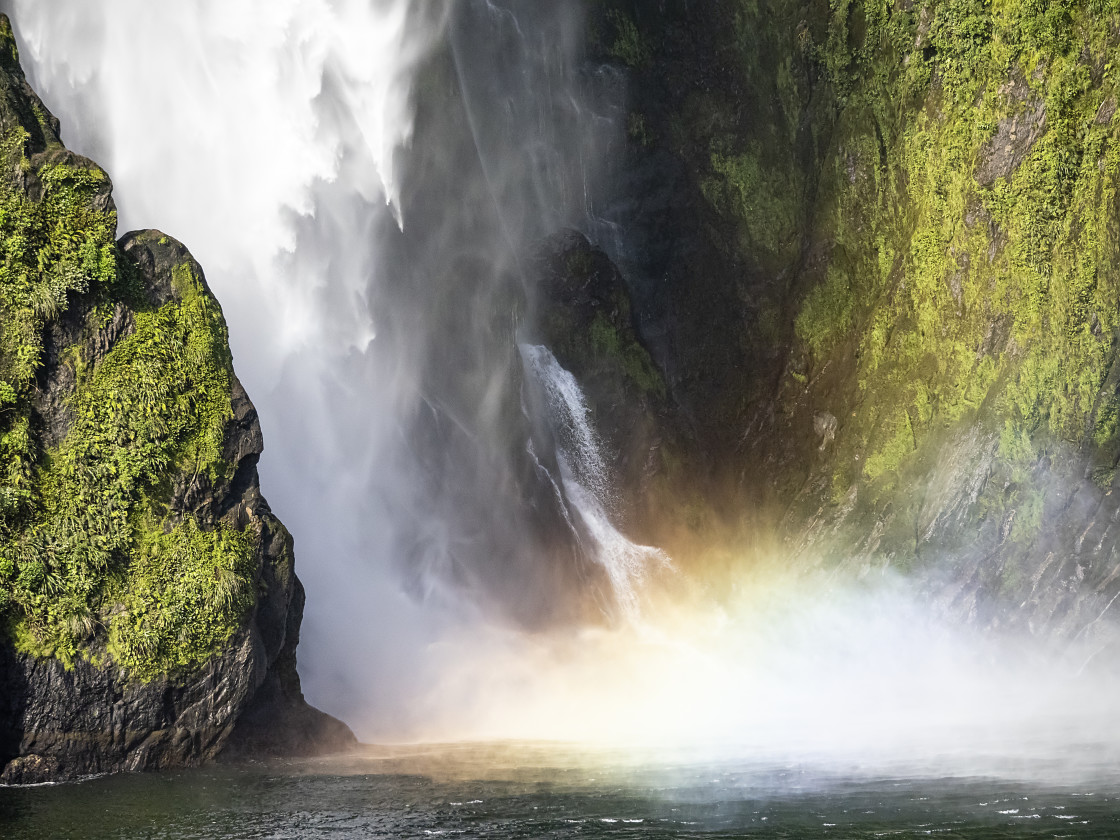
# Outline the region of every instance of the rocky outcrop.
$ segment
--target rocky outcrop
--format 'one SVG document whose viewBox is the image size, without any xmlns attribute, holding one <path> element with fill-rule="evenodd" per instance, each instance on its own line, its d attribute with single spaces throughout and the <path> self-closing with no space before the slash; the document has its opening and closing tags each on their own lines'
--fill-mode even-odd
<svg viewBox="0 0 1120 840">
<path fill-rule="evenodd" d="M 223 457 L 232 469 L 217 482 L 205 475 L 177 476 L 168 500 L 169 527 L 177 517 L 191 515 L 204 529 L 224 524 L 256 534 L 252 584 L 257 594 L 251 614 L 215 654 L 197 668 L 140 681 L 115 663 L 103 648 L 68 665 L 57 659 L 16 652 L 10 642 L 0 643 L 0 694 L 6 731 L 0 737 L 0 780 L 6 783 L 32 783 L 97 773 L 156 769 L 197 764 L 216 757 L 233 738 L 237 753 L 301 754 L 342 749 L 355 742 L 347 727 L 303 702 L 294 660 L 305 596 L 295 573 L 291 536 L 271 512 L 260 491 L 256 465 L 264 445 L 256 412 L 240 383 L 233 378 L 231 407 L 222 442 Z M 201 270 L 181 244 L 154 230 L 128 234 L 118 243 L 137 270 L 143 295 L 152 307 L 174 300 L 173 271 L 187 264 L 201 278 Z M 135 312 L 119 303 L 104 326 L 83 333 L 79 325 L 90 323 L 90 312 L 78 300 L 52 330 L 47 346 L 47 359 L 60 360 L 79 343 L 93 366 L 130 333 Z M 46 441 L 63 440 L 69 425 L 68 407 L 75 380 L 48 362 L 38 402 Z"/>
<path fill-rule="evenodd" d="M 1001 87 L 999 92 L 1013 102 L 1015 111 L 999 121 L 995 136 L 990 139 L 981 150 L 980 162 L 975 175 L 977 182 L 984 186 L 990 186 L 999 178 L 1005 178 L 1012 174 L 1024 160 L 1037 140 L 1042 136 L 1046 127 L 1045 103 L 1031 91 L 1025 80 L 1018 79 Z"/>
<path fill-rule="evenodd" d="M 530 339 L 548 346 L 562 366 L 576 377 L 593 413 L 595 429 L 601 439 L 616 493 L 626 507 L 614 512 L 634 538 L 652 540 L 649 530 L 650 507 L 635 502 L 652 500 L 649 494 L 666 468 L 664 446 L 672 447 L 675 429 L 667 409 L 665 380 L 640 340 L 630 296 L 621 273 L 605 253 L 576 231 L 565 231 L 547 240 L 538 257 L 534 278 L 539 312 L 537 333 Z"/>
<path fill-rule="evenodd" d="M 34 783 L 101 773 L 194 765 L 214 758 L 226 748 L 288 754 L 347 748 L 355 742 L 348 728 L 304 703 L 294 662 L 305 596 L 295 572 L 292 539 L 262 497 L 256 468 L 263 444 L 257 413 L 232 369 L 221 310 L 186 247 L 156 230 L 131 233 L 114 243 L 115 214 L 109 178 L 95 164 L 61 147 L 57 122 L 25 83 L 7 20 L 0 22 L 0 124 L 6 157 L 5 220 L 0 240 L 4 324 L 0 349 L 0 429 L 9 466 L 0 480 L 0 612 L 6 631 L 0 638 L 0 783 Z"/>
<path fill-rule="evenodd" d="M 1120 562 L 1114 543 L 1118 451 L 1117 330 L 1117 83 L 1109 62 L 1120 32 L 1111 16 L 1071 7 L 1059 18 L 1024 3 L 996 13 L 982 4 L 769 2 L 660 3 L 656 12 L 627 0 L 609 0 L 591 13 L 601 59 L 628 66 L 630 159 L 617 181 L 623 192 L 639 184 L 642 198 L 620 203 L 629 262 L 623 269 L 638 338 L 664 374 L 666 414 L 684 429 L 676 461 L 689 467 L 670 482 L 683 502 L 664 517 L 692 518 L 697 504 L 689 488 L 708 480 L 697 542 L 737 552 L 767 531 L 794 565 L 845 569 L 857 575 L 886 568 L 913 576 L 949 614 L 988 628 L 1014 627 L 1061 638 L 1112 638 Z"/>
</svg>

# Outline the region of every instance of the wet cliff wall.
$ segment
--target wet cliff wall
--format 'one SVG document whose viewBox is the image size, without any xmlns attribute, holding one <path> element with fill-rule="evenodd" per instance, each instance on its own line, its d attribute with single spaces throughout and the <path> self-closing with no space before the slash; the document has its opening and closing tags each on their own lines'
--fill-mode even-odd
<svg viewBox="0 0 1120 840">
<path fill-rule="evenodd" d="M 634 529 L 669 544 L 743 546 L 763 529 L 774 535 L 767 548 L 803 565 L 847 568 L 858 574 L 893 568 L 922 579 L 946 610 L 988 626 L 1016 625 L 1069 636 L 1098 628 L 1120 589 L 1115 472 L 1120 446 L 1117 422 L 1117 78 L 1112 59 L 1120 33 L 1120 16 L 1114 3 L 873 2 L 789 3 L 741 0 L 702 3 L 592 3 L 592 37 L 600 59 L 627 68 L 629 156 L 619 178 L 617 211 L 631 246 L 615 258 L 624 280 L 635 334 L 667 386 L 661 433 L 640 446 L 649 466 L 632 498 Z M 602 358 L 588 332 L 585 368 Z"/>
<path fill-rule="evenodd" d="M 101 772 L 193 764 L 215 756 L 233 739 L 244 748 L 308 750 L 318 743 L 345 743 L 348 731 L 303 704 L 294 660 L 304 596 L 295 572 L 291 537 L 261 497 L 256 466 L 263 444 L 255 410 L 234 374 L 221 308 L 208 289 L 202 269 L 181 244 L 157 231 L 134 232 L 117 240 L 111 180 L 97 165 L 62 146 L 58 122 L 25 82 L 8 19 L 1 18 L 0 37 L 0 501 L 0 780 L 30 782 Z M 270 736 L 258 724 L 264 718 L 275 728 Z"/>
</svg>

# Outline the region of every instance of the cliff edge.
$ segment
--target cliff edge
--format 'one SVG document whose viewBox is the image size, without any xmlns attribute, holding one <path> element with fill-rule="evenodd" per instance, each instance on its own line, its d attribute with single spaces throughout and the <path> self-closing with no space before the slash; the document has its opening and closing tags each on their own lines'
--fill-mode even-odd
<svg viewBox="0 0 1120 840">
<path fill-rule="evenodd" d="M 200 267 L 182 244 L 157 231 L 132 232 L 117 241 L 111 179 L 97 165 L 62 146 L 58 122 L 30 88 L 21 70 L 10 22 L 0 15 L 0 783 L 32 783 L 97 773 L 198 764 L 223 752 L 306 753 L 344 748 L 355 740 L 345 725 L 311 708 L 303 700 L 294 660 L 305 595 L 295 572 L 291 537 L 261 496 L 256 465 L 264 444 L 255 410 L 233 371 L 225 321 Z"/>
</svg>

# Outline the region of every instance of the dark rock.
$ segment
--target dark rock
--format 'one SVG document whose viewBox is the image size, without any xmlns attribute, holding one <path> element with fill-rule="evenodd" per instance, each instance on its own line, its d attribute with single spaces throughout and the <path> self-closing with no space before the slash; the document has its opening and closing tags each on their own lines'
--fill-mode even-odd
<svg viewBox="0 0 1120 840">
<path fill-rule="evenodd" d="M 28 152 L 34 154 L 60 144 L 60 124 L 30 87 L 20 66 L 16 44 L 9 20 L 6 15 L 0 15 L 0 71 L 0 129 L 0 133 L 6 136 L 18 126 L 28 133 Z"/>
<path fill-rule="evenodd" d="M 358 743 L 351 730 L 340 721 L 308 705 L 303 698 L 295 657 L 305 598 L 303 587 L 297 578 L 294 583 L 292 600 L 284 616 L 286 623 L 283 643 L 264 682 L 257 690 L 250 705 L 239 719 L 233 734 L 222 753 L 223 760 L 235 761 L 267 755 L 282 756 L 308 756 L 351 749 Z"/>
<path fill-rule="evenodd" d="M 133 681 L 104 655 L 102 664 L 78 659 L 69 670 L 61 662 L 16 653 L 8 640 L 0 643 L 0 687 L 6 727 L 0 731 L 0 779 L 7 783 L 34 783 L 108 772 L 147 770 L 198 764 L 219 755 L 244 716 L 246 733 L 237 740 L 240 756 L 257 745 L 271 753 L 308 753 L 344 748 L 357 742 L 347 727 L 304 703 L 294 661 L 303 609 L 303 588 L 295 576 L 292 539 L 261 496 L 256 466 L 264 445 L 255 409 L 236 377 L 232 384 L 232 415 L 227 423 L 223 451 L 232 468 L 230 480 L 213 484 L 204 476 L 182 477 L 173 490 L 169 509 L 190 512 L 202 526 L 212 527 L 220 521 L 236 528 L 251 527 L 258 535 L 257 582 L 260 595 L 251 621 L 199 670 L 143 683 Z M 49 338 L 47 375 L 37 404 L 52 440 L 65 434 L 65 403 L 74 385 L 73 374 L 65 375 L 61 348 L 80 342 L 87 358 L 103 357 L 129 330 L 132 313 L 120 303 L 108 323 L 98 328 L 79 300 Z M 125 235 L 120 244 L 123 253 L 134 259 L 147 305 L 159 306 L 175 298 L 172 270 L 189 263 L 206 286 L 202 272 L 182 245 L 156 230 Z"/>
<path fill-rule="evenodd" d="M 546 241 L 537 260 L 537 321 L 541 333 L 533 339 L 548 346 L 560 364 L 577 378 L 591 409 L 593 425 L 602 440 L 621 508 L 617 513 L 631 526 L 642 526 L 641 502 L 649 500 L 647 492 L 661 465 L 658 450 L 673 433 L 667 421 L 666 387 L 663 376 L 641 340 L 629 292 L 621 273 L 605 253 L 576 231 L 564 231 Z"/>
<path fill-rule="evenodd" d="M 163 678 L 146 684 L 132 683 L 119 670 L 79 661 L 67 670 L 60 661 L 14 654 L 7 643 L 0 659 L 0 686 L 12 712 L 13 730 L 21 732 L 17 754 L 6 761 L 0 779 L 5 783 L 33 783 L 71 779 L 95 773 L 146 770 L 198 764 L 217 755 L 268 666 L 261 645 L 252 630 L 244 630 L 231 639 L 226 652 L 211 659 L 202 669 L 182 679 Z"/>
<path fill-rule="evenodd" d="M 1117 110 L 1117 99 L 1111 95 L 1102 102 L 1095 116 L 1095 122 L 1099 125 L 1106 125 L 1110 123 Z"/>
<path fill-rule="evenodd" d="M 449 44 L 436 49 L 418 73 L 415 136 L 439 141 L 417 143 L 400 154 L 402 230 L 391 222 L 378 236 L 379 258 L 387 268 L 374 313 L 378 334 L 389 347 L 407 348 L 407 367 L 417 392 L 398 408 L 402 429 L 399 462 L 384 464 L 384 470 L 406 470 L 415 489 L 392 501 L 399 542 L 394 551 L 396 571 L 409 594 L 421 600 L 449 582 L 487 614 L 535 629 L 602 617 L 594 591 L 610 587 L 604 572 L 584 548 L 570 519 L 550 448 L 544 445 L 525 402 L 528 390 L 520 350 L 530 289 L 519 241 L 535 241 L 538 218 L 522 200 L 519 189 L 508 190 L 491 179 L 511 161 L 500 158 L 508 121 L 524 119 L 524 114 L 489 87 L 474 89 L 477 80 Z M 506 43 L 473 41 L 489 23 L 481 5 L 464 4 L 454 16 L 450 41 L 463 37 L 504 62 Z M 526 80 L 514 66 L 497 70 L 512 91 L 520 91 Z M 546 109 L 533 92 L 526 106 Z M 520 170 L 514 179 L 539 175 Z M 541 3 L 540 15 L 555 15 Z M 470 66 L 481 65 L 475 53 Z"/>
<path fill-rule="evenodd" d="M 356 743 L 349 728 L 305 704 L 296 670 L 296 649 L 305 596 L 295 573 L 291 535 L 273 515 L 260 491 L 256 464 L 264 447 L 257 413 L 239 381 L 232 376 L 230 416 L 225 425 L 222 452 L 227 471 L 216 476 L 183 474 L 169 478 L 168 525 L 188 514 L 203 530 L 225 525 L 237 530 L 250 530 L 256 538 L 253 608 L 223 646 L 201 665 L 142 681 L 116 665 L 101 634 L 91 630 L 88 650 L 69 663 L 19 652 L 11 638 L 0 638 L 0 783 L 21 784 L 72 779 L 91 774 L 195 765 L 216 758 L 237 731 L 239 752 L 258 747 L 272 753 L 300 753 L 340 749 Z M 211 298 L 202 269 L 182 244 L 155 230 L 127 234 L 117 244 L 117 258 L 130 288 L 122 297 L 96 307 L 91 293 L 72 291 L 59 316 L 46 320 L 42 360 L 30 398 L 30 423 L 40 449 L 57 448 L 72 426 L 71 399 L 77 389 L 80 364 L 93 369 L 134 332 L 137 314 L 182 299 L 183 271 Z M 93 210 L 112 213 L 111 183 L 94 163 L 61 147 L 58 123 L 29 88 L 19 67 L 8 19 L 0 15 L 0 132 L 25 131 L 31 165 L 9 175 L 32 203 L 43 192 L 36 171 L 48 163 L 93 170 L 97 187 L 86 197 Z"/>
</svg>

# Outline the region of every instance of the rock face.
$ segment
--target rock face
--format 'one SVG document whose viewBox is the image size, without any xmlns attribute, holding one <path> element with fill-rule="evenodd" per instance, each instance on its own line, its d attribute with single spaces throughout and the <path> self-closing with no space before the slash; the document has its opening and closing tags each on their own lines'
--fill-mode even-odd
<svg viewBox="0 0 1120 840">
<path fill-rule="evenodd" d="M 1120 38 L 1117 14 L 1070 6 L 1059 13 L 1026 4 L 896 3 L 664 2 L 655 9 L 615 0 L 595 5 L 589 18 L 600 59 L 628 68 L 630 157 L 619 176 L 618 221 L 628 244 L 622 283 L 639 345 L 648 349 L 666 389 L 657 414 L 664 428 L 677 428 L 654 470 L 666 502 L 654 520 L 677 521 L 699 546 L 744 546 L 760 531 L 773 534 L 791 563 L 865 575 L 888 569 L 912 575 L 947 613 L 989 628 L 1017 627 L 1039 634 L 1112 638 L 1120 585 L 1117 485 L 1120 226 L 1116 224 L 1120 146 L 1116 78 L 1109 60 Z M 540 317 L 580 326 L 582 264 L 553 262 L 545 273 L 562 274 Z M 591 352 L 594 338 L 588 320 L 569 342 Z M 596 363 L 572 359 L 594 381 Z M 597 407 L 608 418 L 613 398 L 606 396 Z"/>
<path fill-rule="evenodd" d="M 0 782 L 32 783 L 97 773 L 191 765 L 216 757 L 229 744 L 239 751 L 308 752 L 343 748 L 355 741 L 346 726 L 305 705 L 294 665 L 304 594 L 295 572 L 291 537 L 261 496 L 256 466 L 263 444 L 255 409 L 232 370 L 221 312 L 197 263 L 181 244 L 157 231 L 135 232 L 114 243 L 115 214 L 109 178 L 95 164 L 61 147 L 57 123 L 23 80 L 8 21 L 0 20 L 0 127 L 5 157 L 0 279 L 3 319 L 0 340 L 0 431 L 6 471 L 0 479 L 0 663 Z"/>
<path fill-rule="evenodd" d="M 630 502 L 627 509 L 616 511 L 633 536 L 642 539 L 648 528 L 648 508 L 635 502 L 647 497 L 661 469 L 661 447 L 676 429 L 666 409 L 664 379 L 641 341 L 633 316 L 633 310 L 622 274 L 604 253 L 576 231 L 567 231 L 550 238 L 539 255 L 535 276 L 540 316 L 538 333 L 531 340 L 547 345 L 563 368 L 574 374 L 595 414 L 595 425 L 609 460 L 608 467 L 619 498 Z"/>
</svg>

